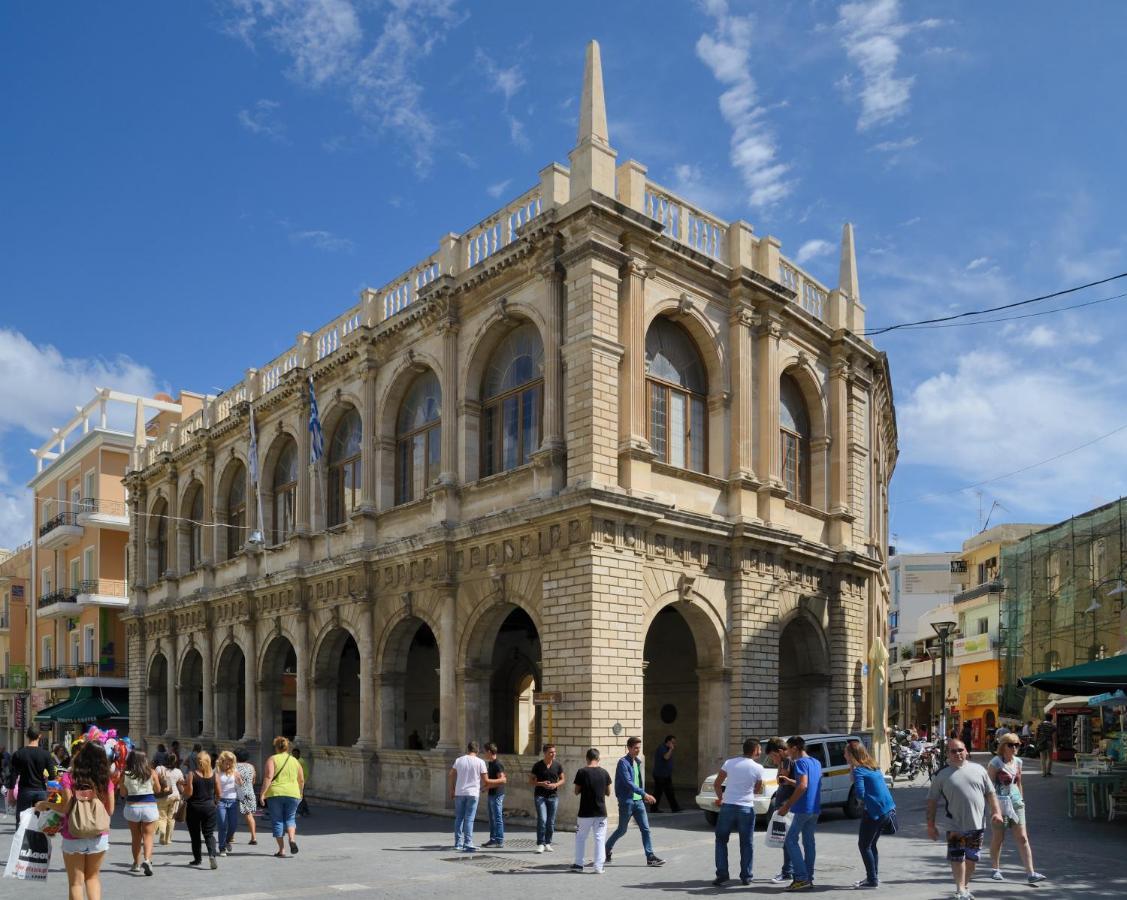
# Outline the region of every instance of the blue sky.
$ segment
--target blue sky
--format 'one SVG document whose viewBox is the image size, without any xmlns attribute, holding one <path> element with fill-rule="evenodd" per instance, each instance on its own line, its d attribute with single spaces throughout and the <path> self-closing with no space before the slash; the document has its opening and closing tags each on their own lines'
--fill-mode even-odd
<svg viewBox="0 0 1127 900">
<path fill-rule="evenodd" d="M 551 5 L 511 3 L 241 0 L 208 4 L 3 4 L 0 11 L 0 436 L 0 547 L 28 537 L 29 452 L 100 385 L 145 391 L 225 388 L 350 305 L 364 286 L 380 286 L 434 250 L 442 233 L 463 230 L 537 182 L 537 171 L 572 148 L 585 41 L 601 41 L 612 145 L 649 166 L 650 176 L 724 218 L 746 218 L 824 281 L 835 283 L 841 222 L 855 222 L 862 293 L 872 327 L 1009 302 L 1127 271 L 1125 96 L 1127 61 L 1120 49 L 1127 8 L 1116 2 L 994 4 L 686 2 Z M 1126 425 L 1127 298 L 1059 314 L 981 326 L 898 332 L 876 340 L 891 356 L 902 452 L 893 488 L 892 530 L 902 549 L 952 549 L 978 528 L 980 497 L 961 488 L 1048 459 Z M 981 504 L 999 521 L 1055 521 L 1127 492 L 1127 430 L 1057 460 L 982 486 Z M 1126 279 L 1056 304 L 1080 302 L 1127 291 Z"/>
</svg>

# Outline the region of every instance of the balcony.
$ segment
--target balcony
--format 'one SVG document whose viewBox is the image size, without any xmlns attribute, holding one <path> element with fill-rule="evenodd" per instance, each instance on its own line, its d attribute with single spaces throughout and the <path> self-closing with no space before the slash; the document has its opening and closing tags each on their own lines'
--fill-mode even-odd
<svg viewBox="0 0 1127 900">
<path fill-rule="evenodd" d="M 80 540 L 83 534 L 83 527 L 77 523 L 76 513 L 71 512 L 63 512 L 48 521 L 39 528 L 38 545 L 41 549 L 50 551 L 63 549 Z"/>
<path fill-rule="evenodd" d="M 106 661 L 38 668 L 36 687 L 53 689 L 74 686 L 128 687 L 127 671 L 124 663 L 120 664 L 111 659 Z"/>
<path fill-rule="evenodd" d="M 995 635 L 988 633 L 984 633 L 968 637 L 960 638 L 954 641 L 954 659 L 960 663 L 984 661 L 996 656 L 997 640 Z"/>
<path fill-rule="evenodd" d="M 85 498 L 80 501 L 79 509 L 76 518 L 77 524 L 81 526 L 91 526 L 110 530 L 128 532 L 129 528 L 128 510 L 124 502 L 90 498 Z"/>
<path fill-rule="evenodd" d="M 14 691 L 27 690 L 29 686 L 27 674 L 22 672 L 10 672 L 7 674 L 0 675 L 0 691 L 9 690 Z"/>
<path fill-rule="evenodd" d="M 81 581 L 78 586 L 75 599 L 79 607 L 91 606 L 124 608 L 128 606 L 128 598 L 125 582 L 105 579 L 95 579 Z"/>
<path fill-rule="evenodd" d="M 70 591 L 63 589 L 57 589 L 41 596 L 38 601 L 36 613 L 37 619 L 44 619 L 73 617 L 78 615 L 77 598 L 77 591 Z"/>
</svg>

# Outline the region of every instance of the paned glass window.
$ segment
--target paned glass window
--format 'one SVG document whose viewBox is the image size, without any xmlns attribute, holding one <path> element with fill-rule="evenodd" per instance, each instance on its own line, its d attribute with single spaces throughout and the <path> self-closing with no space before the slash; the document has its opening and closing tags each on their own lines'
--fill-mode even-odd
<svg viewBox="0 0 1127 900">
<path fill-rule="evenodd" d="M 508 334 L 493 353 L 484 377 L 482 395 L 482 475 L 489 475 L 526 464 L 540 447 L 543 385 L 544 351 L 540 335 L 532 324 L 523 324 Z"/>
<path fill-rule="evenodd" d="M 707 378 L 703 363 L 689 335 L 678 324 L 660 317 L 651 325 L 646 337 L 646 374 L 649 398 L 648 411 L 648 439 L 657 459 L 674 466 L 704 472 L 707 468 Z"/>
<path fill-rule="evenodd" d="M 296 498 L 299 473 L 297 444 L 292 438 L 286 438 L 285 443 L 278 456 L 274 466 L 272 483 L 273 497 L 273 525 L 272 544 L 276 545 L 284 543 L 293 534 L 296 514 Z"/>
<path fill-rule="evenodd" d="M 399 412 L 396 431 L 397 449 L 396 503 L 405 503 L 422 497 L 426 489 L 438 476 L 441 462 L 441 388 L 435 373 L 428 371 L 415 378 L 408 390 Z"/>
<path fill-rule="evenodd" d="M 328 522 L 330 526 L 343 524 L 349 515 L 360 507 L 362 479 L 362 422 L 358 412 L 353 408 L 347 412 L 334 430 L 329 452 Z"/>
<path fill-rule="evenodd" d="M 808 505 L 811 501 L 810 478 L 810 442 L 811 436 L 810 421 L 802 393 L 796 381 L 790 375 L 783 375 L 780 382 L 780 410 L 781 474 L 783 482 L 792 499 Z"/>
</svg>

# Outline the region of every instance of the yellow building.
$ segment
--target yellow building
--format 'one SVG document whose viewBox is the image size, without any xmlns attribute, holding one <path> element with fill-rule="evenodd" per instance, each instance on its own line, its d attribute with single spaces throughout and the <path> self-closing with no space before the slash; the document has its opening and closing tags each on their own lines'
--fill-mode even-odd
<svg viewBox="0 0 1127 900">
<path fill-rule="evenodd" d="M 30 594 L 31 546 L 28 542 L 14 551 L 0 550 L 0 748 L 14 749 L 23 743 L 23 732 L 27 725 L 27 706 L 29 682 L 27 667 L 27 598 Z"/>
<path fill-rule="evenodd" d="M 30 596 L 35 598 L 34 613 L 29 620 L 32 686 L 30 715 L 56 740 L 93 722 L 122 729 L 128 726 L 127 658 L 121 613 L 128 606 L 129 538 L 130 521 L 123 478 L 137 443 L 144 444 L 146 431 L 156 429 L 160 422 L 146 423 L 146 414 L 179 418 L 185 404 L 194 412 L 202 400 L 186 395 L 179 404 L 164 396 L 149 399 L 100 388 L 93 399 L 36 451 L 37 473 L 29 484 L 33 494 L 34 538 L 30 548 Z"/>
</svg>

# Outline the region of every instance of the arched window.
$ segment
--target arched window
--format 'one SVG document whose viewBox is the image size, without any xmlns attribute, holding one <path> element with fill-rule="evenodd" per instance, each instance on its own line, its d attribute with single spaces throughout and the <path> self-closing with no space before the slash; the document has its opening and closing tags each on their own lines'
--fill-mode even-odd
<svg viewBox="0 0 1127 900">
<path fill-rule="evenodd" d="M 810 422 L 802 392 L 794 378 L 788 375 L 783 375 L 780 382 L 780 427 L 782 480 L 792 499 L 808 505 L 811 501 L 810 478 Z"/>
<path fill-rule="evenodd" d="M 701 359 L 692 341 L 683 328 L 668 319 L 658 318 L 651 324 L 646 337 L 646 376 L 648 400 L 648 439 L 658 460 L 679 467 L 701 472 L 706 471 L 707 449 L 707 376 Z"/>
<path fill-rule="evenodd" d="M 540 448 L 544 353 L 541 337 L 533 324 L 525 323 L 507 335 L 493 353 L 484 377 L 482 393 L 482 474 L 487 475 L 515 468 L 528 462 L 532 454 Z"/>
<path fill-rule="evenodd" d="M 155 520 L 155 560 L 156 570 L 154 580 L 163 579 L 168 568 L 168 531 L 167 504 L 162 500 L 154 510 Z"/>
<path fill-rule="evenodd" d="M 247 524 L 246 505 L 246 473 L 245 468 L 241 462 L 234 465 L 226 495 L 227 537 L 227 559 L 232 559 L 244 546 L 247 538 L 246 529 Z"/>
<path fill-rule="evenodd" d="M 203 489 L 197 484 L 193 490 L 190 501 L 187 505 L 188 525 L 188 563 L 189 571 L 193 571 L 200 566 L 203 556 L 202 538 L 203 534 Z"/>
<path fill-rule="evenodd" d="M 286 438 L 285 443 L 277 458 L 274 466 L 272 483 L 273 493 L 273 528 L 272 543 L 276 545 L 283 543 L 293 534 L 295 521 L 297 484 L 299 474 L 297 445 L 292 438 Z"/>
<path fill-rule="evenodd" d="M 350 409 L 334 430 L 329 452 L 328 524 L 332 526 L 343 524 L 350 513 L 359 507 L 362 481 L 361 455 L 362 439 L 362 424 L 360 416 L 355 409 Z"/>
<path fill-rule="evenodd" d="M 396 431 L 397 448 L 396 463 L 396 503 L 405 503 L 422 497 L 426 488 L 438 476 L 441 459 L 441 387 L 435 374 L 429 370 L 415 379 L 406 395 L 399 412 Z"/>
</svg>

